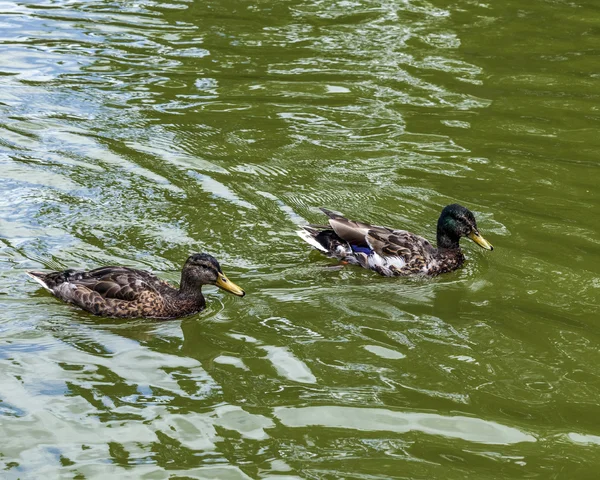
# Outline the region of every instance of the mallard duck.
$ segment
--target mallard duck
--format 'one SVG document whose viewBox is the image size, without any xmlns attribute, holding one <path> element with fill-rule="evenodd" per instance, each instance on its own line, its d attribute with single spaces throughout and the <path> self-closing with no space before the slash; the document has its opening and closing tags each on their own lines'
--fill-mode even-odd
<svg viewBox="0 0 600 480">
<path fill-rule="evenodd" d="M 459 245 L 460 237 L 468 237 L 480 246 L 488 250 L 493 250 L 492 245 L 480 235 L 473 213 L 461 205 L 453 204 L 445 207 L 442 211 L 437 224 L 437 248 L 433 247 L 428 240 L 407 231 L 393 229 L 350 220 L 325 208 L 320 209 L 329 217 L 329 226 L 304 226 L 298 233 L 300 237 L 317 249 L 331 257 L 337 258 L 346 263 L 359 265 L 365 268 L 373 270 L 384 276 L 402 276 L 418 274 L 432 276 L 455 270 L 463 264 L 464 258 Z"/>
<path fill-rule="evenodd" d="M 244 296 L 245 292 L 226 277 L 216 259 L 209 254 L 201 253 L 189 256 L 182 269 L 180 286 L 179 290 L 150 272 L 119 266 L 109 266 L 87 271 L 78 271 L 71 269 L 63 271 L 46 273 L 34 271 L 26 272 L 46 289 L 62 300 L 76 305 L 89 312 L 100 316 L 122 318 L 146 318 L 169 319 L 190 315 L 202 311 L 205 306 L 205 300 L 201 290 L 202 285 L 215 285 L 237 296 Z"/>
</svg>

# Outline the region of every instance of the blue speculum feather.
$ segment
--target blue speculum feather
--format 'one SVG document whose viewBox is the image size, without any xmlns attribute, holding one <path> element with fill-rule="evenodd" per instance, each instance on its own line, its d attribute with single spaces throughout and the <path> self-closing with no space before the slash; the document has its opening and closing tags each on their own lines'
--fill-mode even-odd
<svg viewBox="0 0 600 480">
<path fill-rule="evenodd" d="M 357 253 L 364 253 L 368 255 L 369 255 L 373 254 L 373 250 L 367 247 L 366 247 L 351 245 L 352 250 Z"/>
</svg>

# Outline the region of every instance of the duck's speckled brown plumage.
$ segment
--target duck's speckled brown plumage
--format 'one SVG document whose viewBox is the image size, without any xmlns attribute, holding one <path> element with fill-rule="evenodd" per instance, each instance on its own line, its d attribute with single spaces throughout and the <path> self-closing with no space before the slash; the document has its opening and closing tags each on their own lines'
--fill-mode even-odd
<svg viewBox="0 0 600 480">
<path fill-rule="evenodd" d="M 171 319 L 193 314 L 205 309 L 205 300 L 200 287 L 205 284 L 214 284 L 242 297 L 244 292 L 225 277 L 216 259 L 208 254 L 196 254 L 189 257 L 182 270 L 181 287 L 177 289 L 149 272 L 120 266 L 108 266 L 89 271 L 68 270 L 60 272 L 45 273 L 41 272 L 28 272 L 29 275 L 62 300 L 74 304 L 87 311 L 96 315 L 119 318 L 148 318 Z"/>
<path fill-rule="evenodd" d="M 356 264 L 385 276 L 427 275 L 432 276 L 455 270 L 463 264 L 464 258 L 459 245 L 460 236 L 468 236 L 481 246 L 491 250 L 492 246 L 479 234 L 474 216 L 467 208 L 454 204 L 444 208 L 438 221 L 437 236 L 438 248 L 433 247 L 429 241 L 408 231 L 393 229 L 350 220 L 326 209 L 321 209 L 329 218 L 329 226 L 306 226 L 298 233 L 304 240 L 326 254 L 352 264 Z"/>
</svg>

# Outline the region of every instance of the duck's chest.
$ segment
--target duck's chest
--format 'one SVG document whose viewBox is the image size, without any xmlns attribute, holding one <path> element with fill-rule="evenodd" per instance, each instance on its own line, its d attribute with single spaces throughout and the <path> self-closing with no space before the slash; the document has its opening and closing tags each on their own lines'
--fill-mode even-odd
<svg viewBox="0 0 600 480">
<path fill-rule="evenodd" d="M 461 267 L 464 262 L 464 255 L 460 252 L 453 252 L 449 254 L 443 254 L 431 258 L 425 266 L 425 274 L 432 276 L 452 271 Z"/>
<path fill-rule="evenodd" d="M 161 318 L 165 319 L 182 317 L 194 314 L 204 309 L 205 303 L 204 298 L 182 296 L 178 296 L 173 298 L 168 296 L 164 297 L 159 297 L 151 296 L 150 298 L 144 299 L 140 303 L 141 316 L 152 318 Z"/>
</svg>

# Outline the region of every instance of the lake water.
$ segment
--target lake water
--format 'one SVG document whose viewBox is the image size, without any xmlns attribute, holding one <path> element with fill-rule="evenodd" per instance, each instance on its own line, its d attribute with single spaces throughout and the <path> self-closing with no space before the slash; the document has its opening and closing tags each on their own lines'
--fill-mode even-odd
<svg viewBox="0 0 600 480">
<path fill-rule="evenodd" d="M 0 477 L 9 479 L 358 478 L 595 478 L 600 466 L 600 267 L 599 176 L 600 134 L 599 11 L 595 2 L 515 1 L 481 3 L 408 0 L 152 1 L 3 1 L 0 10 Z M 56 300 L 26 276 L 27 269 L 92 268 L 113 263 L 148 269 L 175 283 L 187 254 L 200 251 L 215 254 L 228 276 L 248 292 L 243 300 L 208 287 L 206 312 L 177 321 L 115 321 L 94 317 Z M 474 210 L 482 233 L 496 248 L 490 253 L 463 239 L 467 263 L 461 270 L 433 279 L 390 279 L 349 265 L 341 268 L 306 245 L 294 233 L 298 225 L 324 221 L 318 207 L 325 206 L 354 218 L 410 230 L 433 240 L 440 208 L 456 201 Z"/>
</svg>

